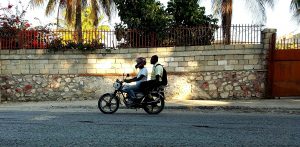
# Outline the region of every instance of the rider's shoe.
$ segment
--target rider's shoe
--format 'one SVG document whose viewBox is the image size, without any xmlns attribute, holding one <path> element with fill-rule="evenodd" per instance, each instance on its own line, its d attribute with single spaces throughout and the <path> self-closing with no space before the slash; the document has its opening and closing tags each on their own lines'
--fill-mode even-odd
<svg viewBox="0 0 300 147">
<path fill-rule="evenodd" d="M 135 100 L 137 99 L 134 98 L 130 98 L 127 100 L 127 104 L 130 105 L 134 105 L 135 104 Z"/>
<path fill-rule="evenodd" d="M 153 97 L 149 92 L 148 97 L 150 100 L 153 100 Z"/>
</svg>

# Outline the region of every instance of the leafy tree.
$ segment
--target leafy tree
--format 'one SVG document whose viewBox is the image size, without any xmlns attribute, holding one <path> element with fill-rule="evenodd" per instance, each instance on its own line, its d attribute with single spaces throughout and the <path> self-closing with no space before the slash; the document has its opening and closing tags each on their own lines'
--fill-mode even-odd
<svg viewBox="0 0 300 147">
<path fill-rule="evenodd" d="M 154 1 L 156 0 L 115 0 L 116 5 L 118 10 L 119 10 L 119 15 L 121 19 L 121 21 L 125 23 L 129 29 L 137 29 L 147 31 L 153 31 L 155 32 L 160 31 L 164 29 L 168 26 L 168 23 L 169 17 L 165 11 L 163 5 L 159 2 Z"/>
<path fill-rule="evenodd" d="M 132 33 L 127 36 L 132 36 L 125 39 L 131 44 L 129 45 L 134 46 L 138 45 L 139 41 L 143 43 L 149 43 L 150 47 L 155 43 L 169 45 L 185 45 L 189 42 L 195 42 L 195 40 L 202 40 L 204 44 L 208 44 L 212 41 L 213 37 L 214 28 L 209 28 L 205 31 L 197 29 L 195 30 L 184 29 L 182 30 L 175 28 L 184 27 L 195 27 L 204 26 L 208 27 L 215 24 L 217 21 L 217 19 L 213 19 L 212 16 L 205 16 L 205 8 L 198 5 L 196 0 L 182 1 L 184 0 L 172 0 L 168 3 L 168 7 L 166 11 L 161 3 L 154 0 L 115 0 L 115 2 L 119 11 L 119 16 L 121 17 L 121 21 L 130 29 L 143 30 L 137 33 Z M 123 32 L 118 30 L 125 30 L 123 24 L 119 24 L 114 28 L 116 28 L 117 40 L 121 39 L 120 35 L 127 37 Z M 207 33 L 209 34 L 203 34 L 203 32 Z M 202 34 L 198 33 L 202 32 Z M 153 31 L 155 34 L 154 36 Z M 130 39 L 135 38 L 137 39 Z"/>
<path fill-rule="evenodd" d="M 168 3 L 167 9 L 166 9 L 169 15 L 172 16 L 173 24 L 176 27 L 182 27 L 189 26 L 187 27 L 203 26 L 207 26 L 212 24 L 216 24 L 217 20 L 218 19 L 214 19 L 211 15 L 205 15 L 205 7 L 200 7 L 198 3 L 198 0 L 188 0 L 190 1 L 182 0 L 170 0 Z"/>
<path fill-rule="evenodd" d="M 9 30 L 13 29 L 18 30 L 25 30 L 29 28 L 30 26 L 30 24 L 27 19 L 26 21 L 24 18 L 25 15 L 29 6 L 28 4 L 26 7 L 23 6 L 21 1 L 17 2 L 20 4 L 15 6 L 10 4 L 7 5 L 9 6 L 4 7 L 0 7 L 0 28 L 1 30 L 5 29 L 9 29 Z M 17 11 L 15 13 L 11 10 L 14 9 Z M 19 6 L 21 6 L 21 10 L 19 10 Z"/>
<path fill-rule="evenodd" d="M 198 3 L 198 0 L 188 0 L 190 1 L 182 0 L 170 0 L 168 3 L 167 9 L 166 10 L 171 17 L 172 19 L 172 24 L 175 29 L 170 32 L 175 32 L 170 36 L 177 36 L 172 39 L 176 41 L 176 45 L 185 45 L 206 44 L 204 45 L 210 44 L 214 39 L 214 35 L 213 37 L 214 32 L 217 27 L 216 23 L 217 23 L 218 20 L 213 18 L 212 15 L 205 15 L 205 7 L 200 7 Z"/>
<path fill-rule="evenodd" d="M 155 0 L 115 0 L 116 6 L 119 11 L 119 15 L 123 23 L 119 24 L 115 26 L 117 38 L 119 41 L 122 37 L 118 36 L 123 34 L 125 38 L 126 36 L 127 43 L 133 47 L 139 47 L 140 44 L 146 43 L 146 46 L 151 46 L 157 43 L 158 40 L 162 38 L 164 31 L 169 25 L 169 17 L 164 9 L 163 5 Z M 125 32 L 125 28 L 123 22 L 127 27 L 127 28 L 133 30 L 127 33 L 131 33 L 126 35 L 125 36 L 124 30 Z"/>
<path fill-rule="evenodd" d="M 9 4 L 7 6 L 1 7 L 0 8 L 0 41 L 3 43 L 0 43 L 0 48 L 8 48 L 6 49 L 13 48 L 20 48 L 29 44 L 33 44 L 33 41 L 36 41 L 36 34 L 28 35 L 30 33 L 24 33 L 26 32 L 30 32 L 31 26 L 31 25 L 28 20 L 25 20 L 24 17 L 26 13 L 29 6 L 28 4 L 25 8 L 21 1 L 19 1 L 17 5 L 13 5 Z M 21 44 L 20 43 L 18 36 L 25 36 L 27 40 Z"/>
</svg>

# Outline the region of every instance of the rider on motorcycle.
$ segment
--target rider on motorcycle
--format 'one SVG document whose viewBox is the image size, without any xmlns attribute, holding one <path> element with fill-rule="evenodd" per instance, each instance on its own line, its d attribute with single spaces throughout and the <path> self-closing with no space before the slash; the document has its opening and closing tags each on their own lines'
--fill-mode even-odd
<svg viewBox="0 0 300 147">
<path fill-rule="evenodd" d="M 127 83 L 136 82 L 134 85 L 128 85 L 124 86 L 123 90 L 127 92 L 129 95 L 129 99 L 128 103 L 132 103 L 136 98 L 135 92 L 141 91 L 140 86 L 142 82 L 147 81 L 148 72 L 146 66 L 145 68 L 146 63 L 146 59 L 144 57 L 140 57 L 136 59 L 136 63 L 135 68 L 139 68 L 139 72 L 138 72 L 137 76 L 131 79 L 126 79 L 123 81 Z"/>
<path fill-rule="evenodd" d="M 148 93 L 151 90 L 156 87 L 160 87 L 158 86 L 162 85 L 163 68 L 158 62 L 158 57 L 157 55 L 153 55 L 151 58 L 150 62 L 153 66 L 151 75 L 151 79 L 148 81 L 142 83 L 141 88 L 142 89 L 144 93 Z M 151 97 L 151 95 L 148 96 Z"/>
<path fill-rule="evenodd" d="M 142 85 L 151 86 L 165 85 L 166 77 L 165 70 L 161 65 L 157 63 L 158 59 L 157 55 L 151 58 L 151 64 L 153 64 L 153 73 L 152 77 L 150 81 L 146 81 L 147 79 L 147 69 L 143 66 L 145 66 L 146 62 L 145 58 L 137 58 L 136 61 L 137 63 L 135 67 L 140 69 L 137 76 L 133 78 L 128 80 L 123 81 L 129 83 L 135 81 L 136 83 L 135 85 L 131 85 L 125 84 L 117 79 L 113 86 L 115 90 L 113 93 L 106 93 L 102 95 L 99 99 L 98 103 L 98 107 L 100 111 L 106 114 L 111 114 L 116 112 L 119 108 L 119 104 L 123 101 L 127 108 L 142 108 L 149 114 L 158 114 L 164 109 L 165 103 L 164 91 L 163 87 L 158 87 L 157 90 L 150 89 L 150 91 L 142 94 L 145 89 L 143 89 Z M 135 91 L 141 92 L 138 98 L 140 99 L 132 101 L 132 98 L 136 98 Z M 154 79 L 155 76 L 155 81 Z"/>
</svg>

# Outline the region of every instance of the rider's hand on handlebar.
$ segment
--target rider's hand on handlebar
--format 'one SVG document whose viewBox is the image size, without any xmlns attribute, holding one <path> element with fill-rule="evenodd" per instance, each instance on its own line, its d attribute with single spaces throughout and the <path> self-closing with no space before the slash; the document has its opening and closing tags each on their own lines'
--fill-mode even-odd
<svg viewBox="0 0 300 147">
<path fill-rule="evenodd" d="M 130 83 L 130 80 L 125 79 L 124 82 L 126 83 Z"/>
</svg>

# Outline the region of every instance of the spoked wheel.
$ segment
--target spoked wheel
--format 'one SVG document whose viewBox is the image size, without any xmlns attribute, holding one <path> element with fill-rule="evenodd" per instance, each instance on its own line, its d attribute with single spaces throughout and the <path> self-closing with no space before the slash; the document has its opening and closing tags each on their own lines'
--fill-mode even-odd
<svg viewBox="0 0 300 147">
<path fill-rule="evenodd" d="M 116 112 L 118 110 L 119 106 L 119 101 L 118 97 L 113 94 L 107 93 L 103 95 L 99 98 L 98 103 L 98 107 L 101 112 L 105 114 L 112 114 Z"/>
<path fill-rule="evenodd" d="M 149 114 L 159 114 L 164 108 L 164 106 L 165 104 L 163 95 L 159 94 L 152 94 L 153 99 L 149 100 L 143 109 Z"/>
</svg>

